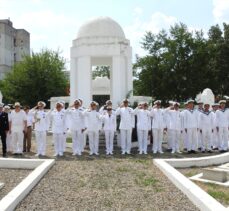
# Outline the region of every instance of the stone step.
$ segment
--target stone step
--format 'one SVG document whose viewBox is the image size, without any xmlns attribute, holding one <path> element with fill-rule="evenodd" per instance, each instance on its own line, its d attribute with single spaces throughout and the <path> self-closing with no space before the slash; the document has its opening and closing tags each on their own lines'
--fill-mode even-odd
<svg viewBox="0 0 229 211">
<path fill-rule="evenodd" d="M 222 169 L 216 168 L 212 169 L 208 168 L 204 168 L 203 170 L 203 174 L 202 179 L 212 180 L 213 181 L 224 183 L 228 181 L 229 181 L 229 172 Z"/>
</svg>

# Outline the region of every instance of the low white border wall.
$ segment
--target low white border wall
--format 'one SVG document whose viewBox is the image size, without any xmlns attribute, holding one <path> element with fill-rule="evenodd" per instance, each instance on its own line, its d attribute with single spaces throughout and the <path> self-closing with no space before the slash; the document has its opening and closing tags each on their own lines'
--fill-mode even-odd
<svg viewBox="0 0 229 211">
<path fill-rule="evenodd" d="M 198 158 L 193 158 L 175 159 L 162 159 L 164 160 L 175 168 L 179 168 L 196 167 L 204 167 L 208 166 L 217 165 L 223 164 L 229 162 L 229 152 L 218 155 L 202 157 Z"/>
<path fill-rule="evenodd" d="M 20 202 L 32 189 L 48 171 L 54 164 L 56 160 L 50 159 L 39 160 L 35 159 L 0 159 L 0 168 L 11 168 L 26 169 L 30 169 L 35 168 L 28 176 L 11 191 L 0 201 L 0 211 L 11 211 L 15 209 L 16 207 Z"/>
<path fill-rule="evenodd" d="M 225 153 L 220 155 L 212 156 L 197 158 L 173 159 L 154 159 L 153 161 L 156 166 L 183 192 L 200 210 L 207 211 L 229 211 L 229 208 L 224 207 L 224 206 L 208 194 L 197 185 L 190 180 L 181 173 L 174 168 L 179 168 L 200 167 L 204 167 L 214 165 L 219 165 L 224 163 L 229 162 L 229 153 Z"/>
</svg>

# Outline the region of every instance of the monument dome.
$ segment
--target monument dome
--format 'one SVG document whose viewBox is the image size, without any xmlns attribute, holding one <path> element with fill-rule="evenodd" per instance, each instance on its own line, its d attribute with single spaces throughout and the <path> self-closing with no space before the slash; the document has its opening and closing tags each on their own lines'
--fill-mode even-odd
<svg viewBox="0 0 229 211">
<path fill-rule="evenodd" d="M 124 32 L 121 27 L 117 22 L 112 19 L 108 17 L 98 17 L 93 19 L 92 19 L 83 24 L 78 31 L 77 36 L 77 40 L 78 38 L 95 37 L 115 37 L 124 38 L 125 40 L 125 36 Z"/>
</svg>

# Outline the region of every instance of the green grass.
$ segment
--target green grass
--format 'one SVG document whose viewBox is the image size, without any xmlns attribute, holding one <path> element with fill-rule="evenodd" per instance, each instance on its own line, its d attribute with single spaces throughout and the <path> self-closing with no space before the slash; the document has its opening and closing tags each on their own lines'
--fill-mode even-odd
<svg viewBox="0 0 229 211">
<path fill-rule="evenodd" d="M 224 203 L 229 204 L 229 194 L 222 191 L 218 191 L 210 189 L 207 191 L 209 195 L 210 195 L 214 198 L 221 201 L 221 199 Z"/>
</svg>

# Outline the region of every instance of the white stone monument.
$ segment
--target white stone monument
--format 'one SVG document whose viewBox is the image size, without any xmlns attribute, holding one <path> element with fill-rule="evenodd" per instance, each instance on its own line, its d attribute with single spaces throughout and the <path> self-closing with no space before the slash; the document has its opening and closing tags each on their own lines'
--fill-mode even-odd
<svg viewBox="0 0 229 211">
<path fill-rule="evenodd" d="M 75 40 L 73 40 L 71 51 L 70 83 L 70 101 L 73 102 L 77 98 L 83 98 L 85 106 L 88 106 L 93 97 L 92 78 L 92 67 L 101 65 L 110 66 L 111 71 L 110 76 L 110 87 L 109 92 L 110 98 L 116 106 L 126 95 L 129 91 L 133 90 L 132 67 L 132 49 L 129 40 L 125 38 L 125 34 L 120 25 L 109 17 L 100 17 L 91 20 L 82 25 L 79 30 Z M 102 95 L 106 95 L 108 90 L 105 90 L 106 93 L 99 93 Z"/>
<path fill-rule="evenodd" d="M 215 97 L 211 89 L 207 88 L 205 89 L 204 89 L 201 95 L 201 101 L 204 103 L 209 103 L 211 105 L 215 103 Z"/>
</svg>

